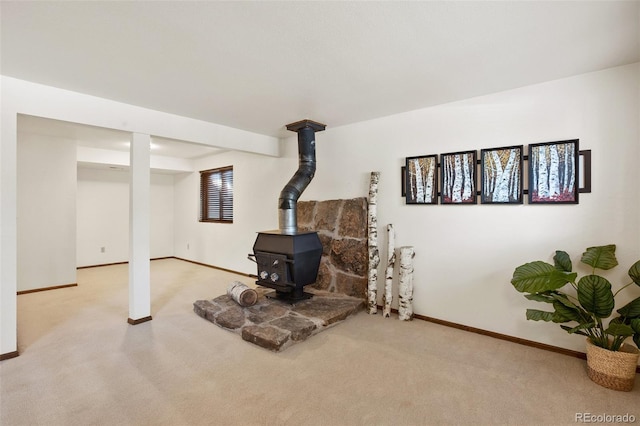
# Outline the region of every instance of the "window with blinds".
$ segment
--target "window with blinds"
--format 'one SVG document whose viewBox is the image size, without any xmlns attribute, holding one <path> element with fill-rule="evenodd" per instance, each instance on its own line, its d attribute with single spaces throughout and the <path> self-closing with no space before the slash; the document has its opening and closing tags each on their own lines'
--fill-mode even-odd
<svg viewBox="0 0 640 426">
<path fill-rule="evenodd" d="M 233 166 L 226 167 L 202 171 L 200 173 L 200 180 L 201 184 L 200 189 L 200 222 L 218 222 L 233 223 Z"/>
</svg>

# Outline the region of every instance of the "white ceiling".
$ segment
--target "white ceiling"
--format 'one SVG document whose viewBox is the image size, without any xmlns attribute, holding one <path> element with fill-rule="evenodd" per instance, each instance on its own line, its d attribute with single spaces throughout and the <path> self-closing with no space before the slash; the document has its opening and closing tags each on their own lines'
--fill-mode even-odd
<svg viewBox="0 0 640 426">
<path fill-rule="evenodd" d="M 640 3 L 636 1 L 543 1 L 313 2 L 291 1 L 220 2 L 216 1 L 114 2 L 0 2 L 1 22 L 1 71 L 4 75 L 268 135 L 285 136 L 284 125 L 307 117 L 333 127 L 583 73 L 640 61 Z"/>
</svg>

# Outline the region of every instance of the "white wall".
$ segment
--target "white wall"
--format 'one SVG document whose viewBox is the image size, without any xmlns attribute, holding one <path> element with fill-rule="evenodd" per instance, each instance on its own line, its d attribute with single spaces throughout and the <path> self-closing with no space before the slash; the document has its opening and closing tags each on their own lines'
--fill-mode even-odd
<svg viewBox="0 0 640 426">
<path fill-rule="evenodd" d="M 297 142 L 293 151 L 285 150 L 286 154 L 280 159 L 245 153 L 229 152 L 204 158 L 196 161 L 196 170 L 204 170 L 232 165 L 234 169 L 234 220 L 232 224 L 224 223 L 198 223 L 199 211 L 199 172 L 177 175 L 175 179 L 175 256 L 221 267 L 245 273 L 256 273 L 253 268 L 254 264 L 247 259 L 247 254 L 252 252 L 252 247 L 258 231 L 278 229 L 278 214 L 277 203 L 280 191 L 297 169 Z"/>
<path fill-rule="evenodd" d="M 415 245 L 415 313 L 576 350 L 584 350 L 582 339 L 567 335 L 554 325 L 528 322 L 523 318 L 526 306 L 533 306 L 514 290 L 509 282 L 514 267 L 532 259 L 550 259 L 555 249 L 565 249 L 576 259 L 586 246 L 610 243 L 618 244 L 618 258 L 623 266 L 610 275 L 615 282 L 624 276 L 627 266 L 640 257 L 640 191 L 637 161 L 640 148 L 638 131 L 640 64 L 635 64 L 337 128 L 331 128 L 317 135 L 318 169 L 315 178 L 301 198 L 318 200 L 366 196 L 370 170 L 382 171 L 378 207 L 380 234 L 387 223 L 395 223 L 398 245 Z M 406 206 L 400 194 L 400 169 L 406 156 L 569 139 L 580 138 L 580 148 L 593 150 L 593 193 L 581 195 L 580 205 L 458 206 Z M 2 77 L 1 209 L 0 294 L 1 320 L 0 353 L 12 352 L 16 346 L 15 202 L 17 189 L 12 181 L 16 175 L 16 113 L 22 113 L 187 140 L 210 140 L 202 123 L 192 127 L 190 120 L 147 110 Z M 245 259 L 251 248 L 257 231 L 277 228 L 277 196 L 297 167 L 296 141 L 294 136 L 282 142 L 283 158 L 231 152 L 199 160 L 197 170 L 233 164 L 235 187 L 235 217 L 233 225 L 198 223 L 198 173 L 176 175 L 174 197 L 175 255 L 236 270 L 254 273 L 253 265 Z M 225 133 L 227 145 L 233 143 L 233 133 Z M 240 134 L 242 148 L 249 141 Z"/>
<path fill-rule="evenodd" d="M 335 129 L 326 134 L 327 143 L 318 143 L 319 152 L 317 180 L 307 196 L 312 198 L 347 197 L 365 193 L 367 171 L 378 170 L 382 172 L 378 206 L 379 236 L 387 222 L 395 225 L 398 246 L 411 245 L 416 247 L 414 308 L 416 313 L 496 332 L 582 351 L 585 343 L 579 338 L 568 335 L 557 326 L 525 321 L 525 307 L 541 307 L 526 301 L 509 283 L 515 266 L 535 259 L 550 260 L 556 249 L 566 250 L 573 256 L 575 265 L 586 246 L 617 243 L 621 268 L 612 275 L 622 276 L 634 260 L 640 259 L 639 170 L 637 166 L 640 150 L 638 127 L 638 66 L 628 66 L 551 82 Z M 593 156 L 593 193 L 581 195 L 579 205 L 523 205 L 427 206 L 405 205 L 400 195 L 400 167 L 407 156 L 562 140 L 580 138 L 580 149 L 591 149 Z M 346 144 L 349 152 L 341 154 Z"/>
<path fill-rule="evenodd" d="M 174 229 L 175 225 L 174 216 L 174 175 L 152 173 L 150 179 L 150 255 L 151 259 L 174 256 Z"/>
<path fill-rule="evenodd" d="M 76 283 L 76 267 L 75 263 L 76 249 L 76 212 L 75 208 L 76 190 L 76 143 L 72 140 L 25 133 L 18 133 L 18 209 L 17 224 L 18 242 L 17 259 L 18 263 L 17 290 L 20 291 Z"/>
<path fill-rule="evenodd" d="M 110 170 L 80 167 L 78 171 L 77 210 L 77 267 L 129 261 L 129 170 Z M 150 194 L 151 212 L 151 236 L 150 246 L 152 258 L 173 256 L 174 239 L 173 200 L 173 176 L 168 174 L 160 174 L 152 173 L 151 178 Z M 105 252 L 101 251 L 104 246 Z"/>
<path fill-rule="evenodd" d="M 0 112 L 0 354 L 11 354 L 17 351 L 17 216 L 17 123 L 19 114 L 24 114 L 149 135 L 203 144 L 223 148 L 230 148 L 272 156 L 278 156 L 278 139 L 189 118 L 161 112 L 74 92 L 59 89 L 0 75 L 0 96 L 2 100 Z"/>
<path fill-rule="evenodd" d="M 321 200 L 367 196 L 370 171 L 381 171 L 378 204 L 379 235 L 383 238 L 386 223 L 394 223 L 397 237 L 396 246 L 412 245 L 416 248 L 414 311 L 419 314 L 552 345 L 583 351 L 584 343 L 580 338 L 568 335 L 556 325 L 525 321 L 525 308 L 538 306 L 525 300 L 510 284 L 513 269 L 520 264 L 537 259 L 550 261 L 556 248 L 568 251 L 577 267 L 582 252 L 587 246 L 616 243 L 621 267 L 608 274 L 614 283 L 622 282 L 629 266 L 640 257 L 640 170 L 637 165 L 640 149 L 638 124 L 640 64 L 634 64 L 467 100 L 332 129 L 331 124 L 316 136 L 318 160 L 316 176 L 301 198 Z M 580 138 L 580 149 L 591 149 L 593 156 L 593 193 L 581 195 L 579 205 L 406 205 L 401 195 L 400 169 L 406 156 L 430 154 L 562 140 Z M 284 158 L 272 159 L 245 154 L 231 153 L 202 160 L 201 169 L 229 165 L 234 165 L 234 197 L 235 219 L 233 225 L 197 223 L 197 173 L 176 180 L 176 255 L 236 270 L 255 273 L 251 263 L 244 260 L 251 249 L 256 231 L 277 228 L 277 200 L 279 192 L 297 167 L 296 136 L 282 142 Z M 632 288 L 619 302 L 639 296 L 638 288 Z"/>
</svg>

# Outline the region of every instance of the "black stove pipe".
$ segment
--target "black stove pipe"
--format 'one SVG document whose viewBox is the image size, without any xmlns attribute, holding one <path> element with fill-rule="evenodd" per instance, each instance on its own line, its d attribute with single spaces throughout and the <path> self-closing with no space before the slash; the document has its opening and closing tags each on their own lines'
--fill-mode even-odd
<svg viewBox="0 0 640 426">
<path fill-rule="evenodd" d="M 324 130 L 326 125 L 309 120 L 303 120 L 298 122 L 292 123 L 286 126 L 287 130 L 298 132 L 299 168 L 281 191 L 279 201 L 279 229 L 282 234 L 297 234 L 297 201 L 314 176 L 316 168 L 315 137 L 315 132 Z"/>
</svg>

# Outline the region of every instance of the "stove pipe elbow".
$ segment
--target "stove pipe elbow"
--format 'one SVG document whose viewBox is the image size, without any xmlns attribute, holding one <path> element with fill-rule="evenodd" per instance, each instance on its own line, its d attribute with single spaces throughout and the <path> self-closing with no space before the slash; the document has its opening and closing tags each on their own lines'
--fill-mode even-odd
<svg viewBox="0 0 640 426">
<path fill-rule="evenodd" d="M 287 125 L 286 129 L 298 132 L 299 167 L 293 176 L 281 191 L 279 201 L 279 229 L 282 234 L 293 234 L 297 233 L 297 201 L 302 193 L 313 179 L 316 169 L 315 136 L 315 132 L 324 130 L 326 125 L 309 120 L 303 120 L 298 122 Z"/>
</svg>

